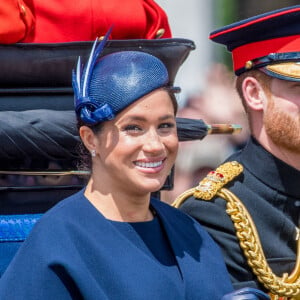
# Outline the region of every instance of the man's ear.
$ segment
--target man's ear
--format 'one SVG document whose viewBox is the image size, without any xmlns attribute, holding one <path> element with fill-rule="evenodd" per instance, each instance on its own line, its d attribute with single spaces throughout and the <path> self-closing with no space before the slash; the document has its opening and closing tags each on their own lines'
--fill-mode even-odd
<svg viewBox="0 0 300 300">
<path fill-rule="evenodd" d="M 258 110 L 263 110 L 265 101 L 266 99 L 266 94 L 262 86 L 259 81 L 258 82 L 256 78 L 250 76 L 245 78 L 242 84 L 242 88 L 245 101 L 248 107 L 253 110 L 260 111 Z"/>
<path fill-rule="evenodd" d="M 81 126 L 79 129 L 79 134 L 82 141 L 86 148 L 91 152 L 91 151 L 96 149 L 96 137 L 92 129 L 87 126 Z"/>
</svg>

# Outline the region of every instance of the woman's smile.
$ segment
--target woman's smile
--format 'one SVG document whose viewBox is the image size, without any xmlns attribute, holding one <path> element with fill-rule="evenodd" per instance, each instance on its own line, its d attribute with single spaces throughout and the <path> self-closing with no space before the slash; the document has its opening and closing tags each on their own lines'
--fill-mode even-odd
<svg viewBox="0 0 300 300">
<path fill-rule="evenodd" d="M 163 159 L 158 160 L 154 160 L 142 161 L 143 160 L 134 161 L 135 166 L 136 166 L 141 170 L 144 172 L 151 173 L 156 173 L 160 172 L 163 169 L 164 165 L 164 161 L 167 159 L 165 158 Z"/>
</svg>

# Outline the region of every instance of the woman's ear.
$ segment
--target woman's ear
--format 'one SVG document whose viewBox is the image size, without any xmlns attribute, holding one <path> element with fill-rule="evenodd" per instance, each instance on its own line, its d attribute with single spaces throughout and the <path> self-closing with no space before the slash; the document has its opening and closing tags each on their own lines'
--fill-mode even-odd
<svg viewBox="0 0 300 300">
<path fill-rule="evenodd" d="M 245 78 L 242 84 L 242 88 L 245 101 L 248 107 L 253 110 L 260 111 L 258 110 L 263 110 L 265 101 L 266 99 L 266 94 L 262 86 L 258 80 L 255 78 L 250 76 Z"/>
<path fill-rule="evenodd" d="M 95 151 L 96 147 L 96 137 L 92 129 L 87 126 L 81 126 L 79 129 L 79 131 L 80 137 L 82 141 L 85 146 L 90 152 Z"/>
</svg>

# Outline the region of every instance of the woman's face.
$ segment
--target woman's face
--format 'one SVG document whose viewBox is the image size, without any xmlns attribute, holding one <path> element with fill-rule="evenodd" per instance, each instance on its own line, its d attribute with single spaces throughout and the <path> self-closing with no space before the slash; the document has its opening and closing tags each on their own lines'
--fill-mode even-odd
<svg viewBox="0 0 300 300">
<path fill-rule="evenodd" d="M 168 174 L 175 161 L 178 148 L 178 142 L 174 109 L 170 96 L 165 90 L 156 90 L 140 99 L 118 114 L 115 119 L 104 123 L 102 130 L 96 137 L 96 149 L 97 155 L 93 162 L 93 181 L 104 191 L 117 191 L 138 194 L 143 194 L 159 190 L 164 183 Z"/>
</svg>

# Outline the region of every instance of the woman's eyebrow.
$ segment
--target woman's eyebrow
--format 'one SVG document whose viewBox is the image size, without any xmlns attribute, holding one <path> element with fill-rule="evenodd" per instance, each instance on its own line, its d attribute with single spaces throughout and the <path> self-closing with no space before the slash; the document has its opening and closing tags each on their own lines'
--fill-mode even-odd
<svg viewBox="0 0 300 300">
<path fill-rule="evenodd" d="M 147 121 L 147 118 L 141 115 L 142 116 L 133 115 L 132 116 L 128 116 L 123 119 L 122 121 Z M 158 118 L 160 120 L 158 121 L 163 121 L 169 119 L 175 119 L 174 115 L 172 114 L 168 114 L 164 115 Z"/>
</svg>

